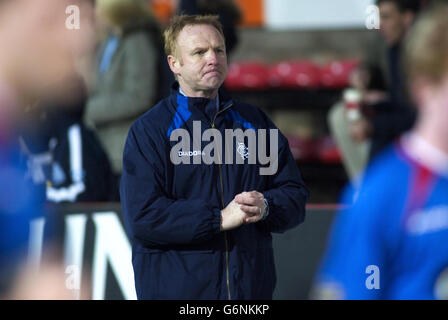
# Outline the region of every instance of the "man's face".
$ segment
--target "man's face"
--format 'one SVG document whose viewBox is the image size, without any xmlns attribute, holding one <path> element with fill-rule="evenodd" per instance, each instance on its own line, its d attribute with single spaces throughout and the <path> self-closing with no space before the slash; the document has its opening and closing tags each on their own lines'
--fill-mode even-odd
<svg viewBox="0 0 448 320">
<path fill-rule="evenodd" d="M 404 36 L 408 27 L 409 27 L 412 21 L 412 13 L 408 12 L 401 12 L 397 6 L 392 2 L 386 1 L 379 4 L 380 18 L 380 31 L 386 43 L 390 46 L 397 44 Z"/>
<path fill-rule="evenodd" d="M 208 25 L 192 25 L 186 27 L 178 34 L 176 51 L 174 56 L 169 56 L 170 66 L 173 72 L 177 75 L 179 83 L 183 91 L 189 96 L 214 96 L 224 81 L 227 73 L 227 60 L 224 40 L 220 33 L 212 26 Z"/>
</svg>

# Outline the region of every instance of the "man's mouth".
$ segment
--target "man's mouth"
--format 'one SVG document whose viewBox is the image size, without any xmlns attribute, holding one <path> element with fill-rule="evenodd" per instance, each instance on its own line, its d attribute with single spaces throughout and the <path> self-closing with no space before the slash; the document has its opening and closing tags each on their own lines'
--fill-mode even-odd
<svg viewBox="0 0 448 320">
<path fill-rule="evenodd" d="M 220 74 L 219 70 L 217 69 L 211 69 L 213 70 L 209 70 L 204 73 L 204 75 L 210 75 L 208 74 L 216 75 Z"/>
</svg>

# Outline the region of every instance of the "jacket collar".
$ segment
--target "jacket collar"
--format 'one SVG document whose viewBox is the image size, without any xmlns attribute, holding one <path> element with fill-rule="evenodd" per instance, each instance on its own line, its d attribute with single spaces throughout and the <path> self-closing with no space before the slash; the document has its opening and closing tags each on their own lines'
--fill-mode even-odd
<svg viewBox="0 0 448 320">
<path fill-rule="evenodd" d="M 182 95 L 179 91 L 179 83 L 176 81 L 172 84 L 171 89 L 170 100 L 172 105 L 176 107 L 178 106 L 179 95 L 186 101 L 189 109 L 191 110 L 196 108 L 200 110 L 205 110 L 206 105 L 211 102 L 212 99 L 204 98 L 193 97 L 189 97 Z M 232 101 L 229 95 L 221 88 L 220 88 L 218 92 L 219 106 L 219 110 L 221 110 L 227 106 Z"/>
</svg>

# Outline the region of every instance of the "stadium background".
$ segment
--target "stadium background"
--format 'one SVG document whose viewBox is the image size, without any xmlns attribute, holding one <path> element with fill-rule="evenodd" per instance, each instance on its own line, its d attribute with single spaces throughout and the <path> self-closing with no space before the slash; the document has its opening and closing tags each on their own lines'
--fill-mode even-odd
<svg viewBox="0 0 448 320">
<path fill-rule="evenodd" d="M 341 1 L 319 0 L 237 0 L 244 15 L 238 29 L 239 41 L 230 58 L 229 74 L 225 84 L 233 96 L 258 106 L 265 110 L 288 139 L 294 156 L 299 166 L 305 182 L 311 191 L 310 203 L 307 208 L 306 223 L 284 234 L 274 235 L 274 248 L 277 272 L 277 284 L 274 299 L 308 299 L 310 287 L 325 246 L 326 237 L 335 211 L 341 190 L 347 182 L 347 176 L 342 166 L 339 153 L 329 135 L 326 120 L 326 114 L 330 107 L 341 98 L 342 90 L 347 87 L 349 73 L 359 60 L 368 42 L 377 37 L 379 32 L 367 28 L 365 24 L 369 16 L 368 8 L 374 0 L 345 0 Z M 58 206 L 64 228 L 64 252 L 66 265 L 76 266 L 81 274 L 91 280 L 93 299 L 134 299 L 130 244 L 125 235 L 121 217 L 120 203 L 81 203 L 69 205 Z M 152 0 L 151 5 L 162 23 L 167 21 L 173 13 L 174 0 Z M 43 221 L 35 226 L 32 237 L 38 244 L 40 236 L 46 231 Z M 35 257 L 37 264 L 39 257 L 39 245 L 35 245 L 31 256 Z"/>
<path fill-rule="evenodd" d="M 327 233 L 331 223 L 341 189 L 347 183 L 347 176 L 341 164 L 339 152 L 329 136 L 326 121 L 327 110 L 340 98 L 342 90 L 347 86 L 349 71 L 362 55 L 367 43 L 379 35 L 375 30 L 367 29 L 366 25 L 372 0 L 350 0 L 338 1 L 316 0 L 312 2 L 297 0 L 237 0 L 244 16 L 238 29 L 239 41 L 230 58 L 229 74 L 226 84 L 232 95 L 262 108 L 269 114 L 279 128 L 286 134 L 304 179 L 311 191 L 311 203 L 307 208 L 306 223 L 284 234 L 274 235 L 274 250 L 278 278 L 274 299 L 308 299 L 311 284 L 326 243 Z M 68 264 L 83 264 L 82 271 L 92 278 L 92 299 L 134 299 L 131 262 L 123 257 L 130 257 L 130 244 L 116 233 L 124 234 L 120 204 L 88 204 L 63 206 L 61 210 L 64 216 L 66 255 Z M 153 0 L 151 5 L 160 20 L 166 23 L 173 12 L 174 0 Z M 108 223 L 123 229 L 107 232 Z M 106 236 L 116 234 L 110 240 Z"/>
</svg>

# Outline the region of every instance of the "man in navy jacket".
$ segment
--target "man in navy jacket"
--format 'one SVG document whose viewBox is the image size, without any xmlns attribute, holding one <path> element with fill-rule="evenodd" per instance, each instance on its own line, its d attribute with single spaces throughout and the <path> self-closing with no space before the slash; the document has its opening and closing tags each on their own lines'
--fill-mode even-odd
<svg viewBox="0 0 448 320">
<path fill-rule="evenodd" d="M 132 125 L 124 150 L 121 198 L 125 223 L 132 242 L 136 290 L 138 299 L 271 299 L 276 281 L 271 232 L 285 232 L 304 221 L 306 201 L 309 195 L 291 153 L 286 139 L 260 109 L 229 98 L 219 90 L 227 74 L 227 61 L 224 38 L 220 24 L 215 16 L 184 16 L 175 17 L 165 32 L 165 47 L 169 65 L 177 80 L 170 96 L 162 100 Z"/>
</svg>

